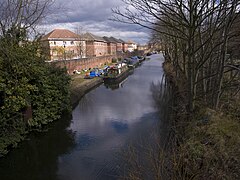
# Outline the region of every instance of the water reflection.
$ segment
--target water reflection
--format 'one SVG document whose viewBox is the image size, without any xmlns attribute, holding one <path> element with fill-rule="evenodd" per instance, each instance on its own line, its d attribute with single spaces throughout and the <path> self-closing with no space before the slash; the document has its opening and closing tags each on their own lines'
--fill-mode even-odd
<svg viewBox="0 0 240 180">
<path fill-rule="evenodd" d="M 30 180 L 48 180 L 46 179 L 52 180 L 57 179 L 58 163 L 58 157 L 62 155 L 70 152 L 72 148 L 76 145 L 74 139 L 74 133 L 69 129 L 65 129 L 69 126 L 71 117 L 68 116 L 50 126 L 48 131 L 43 133 L 35 133 L 30 135 L 29 139 L 21 143 L 18 148 L 12 151 L 4 158 L 0 160 L 0 179 L 3 180 L 13 180 L 17 179 Z"/>
<path fill-rule="evenodd" d="M 134 72 L 134 70 L 131 70 L 128 72 L 128 76 L 123 79 L 120 79 L 120 81 L 118 81 L 110 83 L 105 82 L 104 85 L 105 87 L 111 89 L 111 90 L 115 90 L 121 88 L 125 87 L 124 86 L 125 81 L 126 82 L 130 75 L 131 76 Z"/>
<path fill-rule="evenodd" d="M 116 90 L 120 88 L 123 88 L 124 84 L 127 80 L 127 78 L 125 79 L 119 83 L 104 83 L 104 85 L 107 89 L 108 88 L 112 90 Z"/>
<path fill-rule="evenodd" d="M 153 98 L 154 101 L 159 113 L 161 121 L 158 121 L 158 128 L 156 129 L 161 130 L 157 133 L 155 134 L 159 137 L 157 138 L 161 146 L 161 148 L 163 148 L 168 145 L 170 128 L 172 124 L 171 123 L 171 116 L 173 109 L 172 110 L 173 105 L 173 101 L 172 88 L 171 86 L 165 78 L 163 75 L 161 82 L 154 84 L 151 85 L 151 90 Z"/>
<path fill-rule="evenodd" d="M 162 55 L 153 55 L 150 61 L 143 62 L 142 66 L 134 70 L 134 74 L 128 77 L 122 84 L 114 88 L 110 87 L 107 88 L 103 85 L 85 95 L 78 105 L 73 111 L 71 120 L 60 121 L 53 126 L 53 129 L 45 134 L 35 134 L 30 140 L 25 142 L 17 149 L 12 152 L 5 159 L 0 161 L 0 167 L 1 179 L 17 179 L 43 179 L 82 179 L 86 180 L 90 179 L 117 179 L 121 170 L 121 162 L 116 157 L 122 147 L 124 147 L 130 142 L 139 142 L 139 137 L 150 136 L 160 117 L 159 110 L 154 99 L 154 87 L 158 88 L 158 84 L 162 81 L 163 72 L 161 66 L 163 59 Z M 17 172 L 11 173 L 13 168 Z"/>
<path fill-rule="evenodd" d="M 165 155 L 167 157 L 168 147 L 172 144 L 168 142 L 171 141 L 171 118 L 173 103 L 172 88 L 165 79 L 164 76 L 161 82 L 157 83 L 152 83 L 151 88 L 152 96 L 155 103 L 155 106 L 158 110 L 159 115 L 155 124 L 155 127 L 151 127 L 151 131 L 146 131 L 146 129 L 144 133 L 138 134 L 140 136 L 135 136 L 135 138 L 131 138 L 130 142 L 123 148 L 121 153 L 119 156 L 120 168 L 119 174 L 124 178 L 121 179 L 167 179 L 168 169 L 169 164 L 167 163 Z M 155 119 L 156 113 L 152 113 L 150 119 Z M 146 127 L 146 125 L 141 125 L 141 127 Z"/>
<path fill-rule="evenodd" d="M 152 84 L 157 84 L 161 83 L 163 73 L 161 69 L 161 62 L 159 55 L 147 62 L 135 70 L 134 74 L 130 76 L 124 81 L 124 85 L 120 88 L 113 90 L 104 86 L 105 85 L 99 87 L 85 96 L 84 98 L 72 113 L 73 116 L 72 123 L 69 128 L 76 133 L 76 140 L 79 141 L 79 138 L 84 134 L 88 135 L 86 139 L 89 141 L 89 136 L 91 140 L 88 144 L 88 149 L 75 148 L 70 154 L 61 157 L 61 161 L 59 163 L 59 169 L 58 173 L 60 177 L 66 177 L 76 179 L 80 177 L 83 179 L 114 179 L 114 177 L 118 175 L 120 165 L 119 164 L 115 157 L 117 152 L 128 142 L 137 138 L 152 131 L 152 128 L 156 126 L 156 123 L 159 119 L 158 109 L 156 107 L 151 90 Z M 64 165 L 68 163 L 68 167 Z"/>
<path fill-rule="evenodd" d="M 123 122 L 117 121 L 113 121 L 112 120 L 111 125 L 116 132 L 119 133 L 123 133 L 127 131 L 128 129 L 128 124 Z"/>
<path fill-rule="evenodd" d="M 85 150 L 90 147 L 91 144 L 95 143 L 96 139 L 88 134 L 83 134 L 79 135 L 76 139 L 77 150 Z"/>
</svg>

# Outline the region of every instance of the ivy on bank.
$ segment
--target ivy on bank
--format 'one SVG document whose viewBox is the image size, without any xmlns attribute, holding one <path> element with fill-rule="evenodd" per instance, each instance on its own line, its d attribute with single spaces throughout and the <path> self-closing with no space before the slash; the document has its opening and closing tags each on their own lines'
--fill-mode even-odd
<svg viewBox="0 0 240 180">
<path fill-rule="evenodd" d="M 9 146 L 15 146 L 20 141 L 21 141 L 26 133 L 33 129 L 40 129 L 43 125 L 58 119 L 60 118 L 62 112 L 70 109 L 70 98 L 69 90 L 70 78 L 67 74 L 65 69 L 54 67 L 44 62 L 44 61 L 41 57 L 38 44 L 30 42 L 20 45 L 17 43 L 10 42 L 6 39 L 1 39 L 0 42 L 0 157 L 6 153 Z M 28 108 L 33 116 L 24 119 L 24 114 Z"/>
</svg>

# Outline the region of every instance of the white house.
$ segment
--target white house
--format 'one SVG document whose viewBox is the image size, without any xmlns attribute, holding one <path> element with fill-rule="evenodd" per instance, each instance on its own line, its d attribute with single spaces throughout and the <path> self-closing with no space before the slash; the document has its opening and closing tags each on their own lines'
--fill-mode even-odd
<svg viewBox="0 0 240 180">
<path fill-rule="evenodd" d="M 86 43 L 81 36 L 69 30 L 65 29 L 54 29 L 54 30 L 42 37 L 41 42 L 43 49 L 43 50 L 50 60 L 62 60 L 73 59 L 82 58 L 86 57 Z"/>
<path fill-rule="evenodd" d="M 127 50 L 130 52 L 134 52 L 132 51 L 137 50 L 137 43 L 134 42 L 130 40 L 128 41 L 127 42 L 128 46 L 127 44 Z"/>
</svg>

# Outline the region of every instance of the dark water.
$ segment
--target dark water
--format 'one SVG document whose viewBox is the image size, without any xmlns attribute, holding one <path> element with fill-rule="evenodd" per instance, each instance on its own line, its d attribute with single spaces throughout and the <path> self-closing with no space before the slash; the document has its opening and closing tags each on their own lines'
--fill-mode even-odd
<svg viewBox="0 0 240 180">
<path fill-rule="evenodd" d="M 135 142 L 141 138 L 150 134 L 159 120 L 159 112 L 156 107 L 151 88 L 154 84 L 158 84 L 162 81 L 163 72 L 161 67 L 163 60 L 162 55 L 152 55 L 150 61 L 146 61 L 138 68 L 122 83 L 113 87 L 107 87 L 102 85 L 89 93 L 80 101 L 78 106 L 72 111 L 72 117 L 65 117 L 50 126 L 47 132 L 41 133 L 35 133 L 30 136 L 29 139 L 20 144 L 19 147 L 10 152 L 6 157 L 0 160 L 0 180 L 10 179 L 39 180 L 76 180 L 81 179 L 85 180 L 98 179 L 117 179 L 122 166 L 118 159 L 121 154 L 121 149 L 125 147 L 128 143 Z"/>
</svg>

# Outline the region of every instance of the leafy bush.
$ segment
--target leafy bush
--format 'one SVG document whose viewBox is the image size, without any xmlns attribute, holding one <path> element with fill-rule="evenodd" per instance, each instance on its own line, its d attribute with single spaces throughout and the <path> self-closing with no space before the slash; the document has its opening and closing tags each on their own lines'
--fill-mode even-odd
<svg viewBox="0 0 240 180">
<path fill-rule="evenodd" d="M 41 126 L 59 118 L 64 110 L 70 109 L 69 94 L 69 90 L 70 78 L 67 74 L 65 69 L 54 67 L 44 62 L 40 55 L 38 43 L 26 43 L 20 46 L 16 43 L 9 43 L 6 39 L 1 39 L 0 42 L 0 155 L 6 153 L 6 149 L 9 145 L 13 145 L 22 139 L 25 133 L 32 129 L 41 128 Z M 26 120 L 23 116 L 24 111 L 30 106 L 32 110 L 32 118 Z"/>
</svg>

